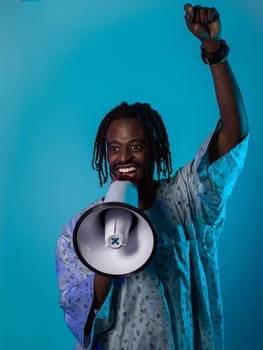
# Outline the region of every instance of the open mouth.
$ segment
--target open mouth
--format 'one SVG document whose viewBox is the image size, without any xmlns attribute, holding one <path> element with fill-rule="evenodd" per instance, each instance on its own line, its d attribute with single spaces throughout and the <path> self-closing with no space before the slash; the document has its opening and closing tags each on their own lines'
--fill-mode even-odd
<svg viewBox="0 0 263 350">
<path fill-rule="evenodd" d="M 130 166 L 126 167 L 119 167 L 117 170 L 118 174 L 123 174 L 132 176 L 133 175 L 137 172 L 137 167 L 133 166 Z"/>
</svg>

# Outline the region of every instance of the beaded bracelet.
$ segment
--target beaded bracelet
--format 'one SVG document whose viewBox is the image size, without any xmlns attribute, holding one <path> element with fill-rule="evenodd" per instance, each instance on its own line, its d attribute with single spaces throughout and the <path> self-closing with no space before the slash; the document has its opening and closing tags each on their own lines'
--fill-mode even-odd
<svg viewBox="0 0 263 350">
<path fill-rule="evenodd" d="M 226 61 L 228 57 L 230 50 L 229 46 L 227 45 L 225 40 L 221 39 L 218 41 L 220 46 L 219 47 L 216 51 L 210 53 L 206 52 L 204 47 L 202 43 L 201 48 L 201 57 L 204 63 L 210 66 L 214 66 L 222 63 Z"/>
</svg>

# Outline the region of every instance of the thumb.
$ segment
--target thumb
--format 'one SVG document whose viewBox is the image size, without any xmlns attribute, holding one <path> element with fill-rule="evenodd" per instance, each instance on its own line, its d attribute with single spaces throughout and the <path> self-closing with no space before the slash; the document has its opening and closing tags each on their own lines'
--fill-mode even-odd
<svg viewBox="0 0 263 350">
<path fill-rule="evenodd" d="M 191 22 L 192 20 L 193 12 L 193 8 L 191 4 L 188 3 L 184 5 L 185 15 L 185 19 L 187 22 Z"/>
</svg>

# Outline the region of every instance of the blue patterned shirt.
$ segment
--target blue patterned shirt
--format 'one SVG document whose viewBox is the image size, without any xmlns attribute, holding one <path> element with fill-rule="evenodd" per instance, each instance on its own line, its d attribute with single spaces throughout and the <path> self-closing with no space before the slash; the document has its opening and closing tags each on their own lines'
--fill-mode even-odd
<svg viewBox="0 0 263 350">
<path fill-rule="evenodd" d="M 158 234 L 158 242 L 156 254 L 150 265 L 142 271 L 125 278 L 114 278 L 105 301 L 94 319 L 91 334 L 85 334 L 84 329 L 94 297 L 94 273 L 87 269 L 78 259 L 73 248 L 72 235 L 76 222 L 86 209 L 72 218 L 64 228 L 57 244 L 57 271 L 61 295 L 60 304 L 64 311 L 66 323 L 78 341 L 76 349 L 131 350 L 170 350 L 174 349 L 187 350 L 198 349 L 223 350 L 223 319 L 217 258 L 217 241 L 223 227 L 225 212 L 225 205 L 244 163 L 247 148 L 248 136 L 228 153 L 213 163 L 209 164 L 207 149 L 211 136 L 202 145 L 194 159 L 176 172 L 169 182 L 160 180 L 155 201 L 152 207 L 144 212 L 153 222 Z"/>
</svg>

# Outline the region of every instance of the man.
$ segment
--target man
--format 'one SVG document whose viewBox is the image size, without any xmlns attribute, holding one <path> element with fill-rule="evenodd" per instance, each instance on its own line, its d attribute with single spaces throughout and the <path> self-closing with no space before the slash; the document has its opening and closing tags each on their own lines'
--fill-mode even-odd
<svg viewBox="0 0 263 350">
<path fill-rule="evenodd" d="M 64 311 L 67 324 L 78 341 L 77 349 L 137 350 L 160 349 L 223 349 L 223 332 L 222 309 L 218 272 L 216 242 L 221 232 L 224 220 L 225 205 L 244 162 L 248 138 L 248 122 L 242 98 L 227 58 L 229 49 L 225 41 L 220 38 L 220 17 L 215 9 L 186 4 L 184 8 L 186 25 L 189 29 L 201 42 L 201 50 L 203 61 L 210 66 L 220 113 L 220 120 L 213 134 L 205 141 L 192 161 L 172 175 L 171 157 L 166 129 L 159 114 L 147 104 L 138 103 L 131 105 L 124 103 L 108 113 L 101 123 L 96 138 L 93 157 L 93 167 L 98 171 L 101 185 L 107 181 L 109 175 L 113 177 L 120 174 L 130 174 L 137 185 L 139 196 L 139 208 L 147 214 L 155 226 L 158 234 L 158 242 L 156 254 L 150 265 L 142 271 L 125 278 L 110 278 L 93 273 L 81 264 L 74 251 L 72 241 L 72 232 L 77 221 L 81 214 L 76 215 L 64 229 L 57 245 L 57 269 L 61 294 L 60 304 Z M 156 169 L 158 179 L 154 180 L 153 176 Z"/>
</svg>

